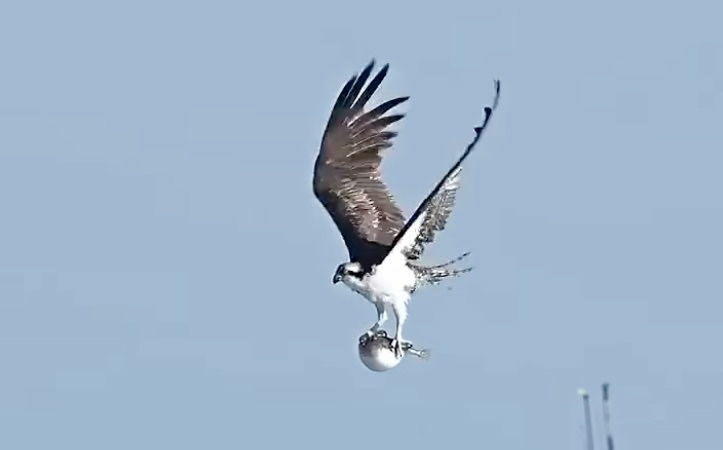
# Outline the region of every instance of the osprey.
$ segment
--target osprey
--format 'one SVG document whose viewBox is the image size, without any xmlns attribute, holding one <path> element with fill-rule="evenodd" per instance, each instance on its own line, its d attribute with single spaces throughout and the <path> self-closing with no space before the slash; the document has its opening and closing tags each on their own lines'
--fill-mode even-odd
<svg viewBox="0 0 723 450">
<path fill-rule="evenodd" d="M 314 169 L 313 191 L 336 225 L 348 249 L 349 261 L 339 265 L 333 277 L 333 284 L 341 281 L 349 288 L 364 297 L 376 307 L 378 321 L 359 339 L 367 341 L 387 321 L 387 308 L 391 308 L 396 318 L 396 332 L 391 344 L 399 357 L 412 342 L 404 341 L 402 333 L 407 316 L 407 305 L 413 293 L 421 286 L 435 284 L 446 278 L 468 272 L 472 268 L 454 269 L 450 266 L 468 255 L 468 252 L 447 263 L 429 266 L 418 264 L 426 243 L 432 243 L 436 232 L 443 230 L 453 207 L 463 162 L 474 148 L 497 106 L 500 87 L 499 81 L 495 80 L 495 97 L 493 105 L 484 108 L 485 116 L 483 123 L 474 129 L 475 136 L 462 155 L 407 221 L 381 178 L 380 167 L 383 151 L 391 147 L 396 132 L 387 130 L 389 126 L 403 118 L 405 114 L 386 114 L 393 108 L 407 101 L 410 97 L 399 97 L 388 100 L 369 110 L 364 108 L 386 76 L 389 66 L 385 65 L 365 87 L 375 64 L 373 59 L 359 74 L 351 77 L 341 90 L 333 106 L 321 143 Z"/>
</svg>

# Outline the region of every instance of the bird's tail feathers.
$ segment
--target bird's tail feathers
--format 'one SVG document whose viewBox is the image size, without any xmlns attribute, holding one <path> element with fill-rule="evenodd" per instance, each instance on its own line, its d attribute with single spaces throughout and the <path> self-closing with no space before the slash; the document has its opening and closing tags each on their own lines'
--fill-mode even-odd
<svg viewBox="0 0 723 450">
<path fill-rule="evenodd" d="M 450 267 L 465 258 L 471 253 L 467 252 L 454 259 L 444 263 L 432 266 L 427 266 L 411 265 L 416 272 L 421 283 L 435 285 L 447 278 L 456 277 L 471 271 L 474 267 L 468 267 L 460 269 Z"/>
<path fill-rule="evenodd" d="M 462 260 L 468 256 L 471 252 L 468 251 L 457 257 L 451 260 L 441 264 L 432 266 L 427 266 L 428 269 L 438 269 L 445 268 Z"/>
</svg>

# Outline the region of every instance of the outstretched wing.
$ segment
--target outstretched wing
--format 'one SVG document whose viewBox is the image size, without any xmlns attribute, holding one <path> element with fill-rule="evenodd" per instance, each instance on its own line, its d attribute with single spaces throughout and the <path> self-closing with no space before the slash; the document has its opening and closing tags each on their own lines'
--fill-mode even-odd
<svg viewBox="0 0 723 450">
<path fill-rule="evenodd" d="M 456 193 L 460 184 L 461 167 L 458 167 L 445 178 L 444 182 L 433 195 L 430 200 L 424 213 L 420 215 L 421 223 L 417 237 L 410 246 L 406 248 L 405 255 L 408 259 L 415 260 L 420 258 L 424 251 L 425 244 L 433 242 L 436 232 L 444 230 L 449 216 L 453 209 L 456 197 Z"/>
<path fill-rule="evenodd" d="M 433 241 L 436 232 L 443 230 L 454 205 L 456 192 L 459 187 L 462 164 L 477 144 L 491 117 L 498 104 L 500 88 L 500 82 L 495 80 L 495 98 L 492 106 L 485 107 L 485 118 L 481 126 L 475 128 L 475 136 L 462 155 L 417 209 L 407 222 L 393 243 L 389 254 L 400 254 L 409 259 L 418 259 L 424 251 L 424 245 Z"/>
<path fill-rule="evenodd" d="M 313 187 L 314 192 L 337 226 L 346 244 L 351 259 L 362 262 L 373 254 L 383 257 L 404 224 L 404 217 L 381 178 L 380 169 L 383 150 L 390 148 L 397 133 L 387 130 L 389 126 L 403 118 L 403 114 L 385 114 L 392 108 L 406 101 L 410 97 L 402 97 L 391 99 L 368 111 L 364 108 L 387 74 L 388 64 L 383 67 L 364 89 L 374 65 L 372 60 L 359 75 L 354 76 L 344 85 L 333 107 L 322 141 L 320 151 L 315 164 Z"/>
</svg>

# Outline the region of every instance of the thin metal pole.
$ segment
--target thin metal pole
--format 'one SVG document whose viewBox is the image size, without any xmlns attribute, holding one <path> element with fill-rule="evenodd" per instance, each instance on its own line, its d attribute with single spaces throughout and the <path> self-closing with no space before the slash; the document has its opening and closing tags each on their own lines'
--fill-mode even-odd
<svg viewBox="0 0 723 450">
<path fill-rule="evenodd" d="M 583 400 L 584 413 L 586 426 L 586 430 L 587 450 L 594 450 L 594 445 L 591 415 L 589 401 L 589 395 L 586 390 L 582 389 L 578 391 Z"/>
<path fill-rule="evenodd" d="M 607 450 L 614 450 L 613 438 L 612 437 L 610 422 L 609 399 L 609 383 L 605 382 L 602 386 L 603 408 L 604 421 L 606 437 Z"/>
</svg>

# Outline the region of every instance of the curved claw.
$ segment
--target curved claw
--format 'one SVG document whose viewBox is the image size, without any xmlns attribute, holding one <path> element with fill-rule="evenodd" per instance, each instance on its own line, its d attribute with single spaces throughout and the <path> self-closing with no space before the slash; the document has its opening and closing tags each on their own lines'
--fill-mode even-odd
<svg viewBox="0 0 723 450">
<path fill-rule="evenodd" d="M 362 346 L 366 346 L 370 340 L 371 340 L 374 335 L 372 331 L 367 331 L 359 337 L 359 344 Z"/>
<path fill-rule="evenodd" d="M 404 350 L 402 342 L 397 339 L 393 339 L 391 343 L 391 347 L 393 350 L 397 358 L 400 358 L 404 356 Z"/>
</svg>

